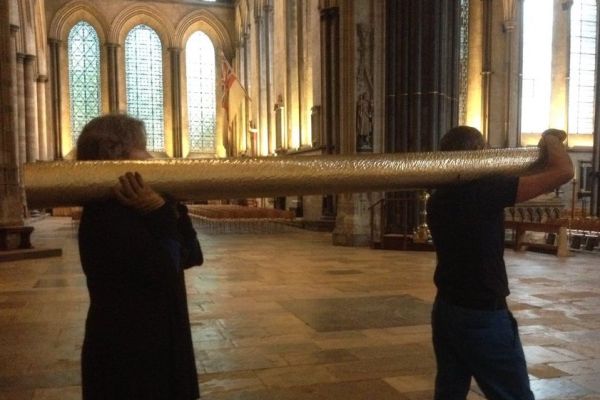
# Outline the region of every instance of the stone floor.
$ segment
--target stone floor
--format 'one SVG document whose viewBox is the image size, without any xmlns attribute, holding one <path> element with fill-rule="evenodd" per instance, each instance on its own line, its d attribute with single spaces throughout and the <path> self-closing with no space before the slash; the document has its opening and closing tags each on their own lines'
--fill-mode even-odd
<svg viewBox="0 0 600 400">
<path fill-rule="evenodd" d="M 354 400 L 431 399 L 435 364 L 430 341 L 429 312 L 434 290 L 432 283 L 434 255 L 430 253 L 411 253 L 331 246 L 330 234 L 300 231 L 271 234 L 200 234 L 206 260 L 204 267 L 187 270 L 189 304 L 200 384 L 204 400 L 284 400 L 333 399 Z M 0 263 L 0 400 L 67 400 L 80 398 L 79 357 L 88 298 L 78 259 L 75 226 L 66 218 L 46 218 L 36 222 L 33 241 L 36 246 L 63 247 L 63 257 Z M 600 256 L 578 254 L 566 259 L 531 253 L 516 254 L 508 250 L 507 259 L 512 289 L 510 304 L 519 322 L 536 399 L 600 399 Z M 474 386 L 468 400 L 482 399 Z"/>
</svg>

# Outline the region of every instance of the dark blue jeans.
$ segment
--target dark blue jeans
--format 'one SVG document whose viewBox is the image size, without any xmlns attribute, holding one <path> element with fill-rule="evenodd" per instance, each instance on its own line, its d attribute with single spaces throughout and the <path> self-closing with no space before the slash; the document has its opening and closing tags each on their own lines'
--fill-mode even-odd
<svg viewBox="0 0 600 400">
<path fill-rule="evenodd" d="M 525 358 L 519 337 L 517 323 L 509 310 L 485 311 L 469 309 L 453 305 L 438 299 L 434 304 L 432 315 L 433 342 L 437 363 L 437 373 L 435 385 L 435 400 L 465 400 L 473 376 L 487 398 L 491 400 L 533 400 L 534 396 L 530 389 Z"/>
</svg>

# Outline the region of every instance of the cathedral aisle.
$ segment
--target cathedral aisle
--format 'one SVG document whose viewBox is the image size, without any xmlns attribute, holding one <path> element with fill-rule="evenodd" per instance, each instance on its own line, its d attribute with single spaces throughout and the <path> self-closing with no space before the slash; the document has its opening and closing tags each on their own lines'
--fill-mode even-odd
<svg viewBox="0 0 600 400">
<path fill-rule="evenodd" d="M 331 246 L 331 234 L 326 233 L 288 230 L 274 234 L 208 234 L 199 230 L 206 265 L 187 271 L 189 309 L 201 390 L 205 400 L 397 400 L 431 400 L 435 366 L 430 335 L 429 314 L 434 292 L 432 280 L 435 257 L 433 253 L 411 253 Z M 79 358 L 88 301 L 85 280 L 79 265 L 75 226 L 69 218 L 47 218 L 34 222 L 33 244 L 37 246 L 63 247 L 64 256 L 57 258 L 0 263 L 0 400 L 67 400 L 80 398 Z M 565 259 L 534 253 L 515 253 L 507 249 L 507 261 L 512 293 L 509 304 L 518 319 L 536 399 L 600 399 L 600 280 L 598 256 L 578 254 Z M 468 400 L 482 399 L 475 386 Z"/>
</svg>

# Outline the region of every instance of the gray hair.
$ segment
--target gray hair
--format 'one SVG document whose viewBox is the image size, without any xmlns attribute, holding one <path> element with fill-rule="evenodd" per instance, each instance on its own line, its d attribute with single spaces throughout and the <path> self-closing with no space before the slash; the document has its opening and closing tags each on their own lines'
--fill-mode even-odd
<svg viewBox="0 0 600 400">
<path fill-rule="evenodd" d="M 77 141 L 76 160 L 117 160 L 128 159 L 131 151 L 135 149 L 145 150 L 146 146 L 146 134 L 144 122 L 124 114 L 108 114 L 93 119 L 86 124 L 81 133 Z"/>
</svg>

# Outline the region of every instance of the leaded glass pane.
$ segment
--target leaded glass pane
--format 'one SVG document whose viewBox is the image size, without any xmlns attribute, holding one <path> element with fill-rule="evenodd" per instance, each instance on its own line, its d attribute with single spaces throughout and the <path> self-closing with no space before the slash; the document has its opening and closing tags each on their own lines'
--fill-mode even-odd
<svg viewBox="0 0 600 400">
<path fill-rule="evenodd" d="M 469 28 L 469 0 L 461 0 L 460 11 L 460 38 L 459 65 L 460 69 L 459 84 L 459 120 L 460 124 L 465 124 L 466 118 L 466 109 L 468 82 L 468 60 Z"/>
<path fill-rule="evenodd" d="M 101 108 L 100 63 L 100 53 L 99 38 L 94 28 L 88 23 L 80 20 L 70 31 L 68 37 L 68 67 L 72 139 L 75 144 L 84 125 L 92 119 L 100 115 Z"/>
<path fill-rule="evenodd" d="M 186 45 L 186 57 L 187 91 L 190 145 L 192 151 L 214 153 L 215 145 L 216 96 L 215 63 L 215 52 L 213 44 L 207 35 L 199 31 L 191 35 Z"/>
<path fill-rule="evenodd" d="M 128 113 L 133 116 L 140 119 L 145 123 L 147 135 L 147 148 L 152 151 L 164 151 L 164 113 L 162 45 L 159 37 L 155 31 L 147 25 L 142 24 L 136 26 L 128 33 L 125 42 L 126 89 Z"/>
<path fill-rule="evenodd" d="M 595 60 L 596 54 L 596 0 L 578 0 L 573 3 L 571 10 L 571 41 L 569 95 L 569 133 L 593 133 L 594 115 Z"/>
<path fill-rule="evenodd" d="M 552 50 L 553 2 L 546 0 L 524 0 L 523 30 L 523 56 L 522 89 L 521 133 L 539 133 L 548 128 L 550 119 L 551 78 Z"/>
</svg>

